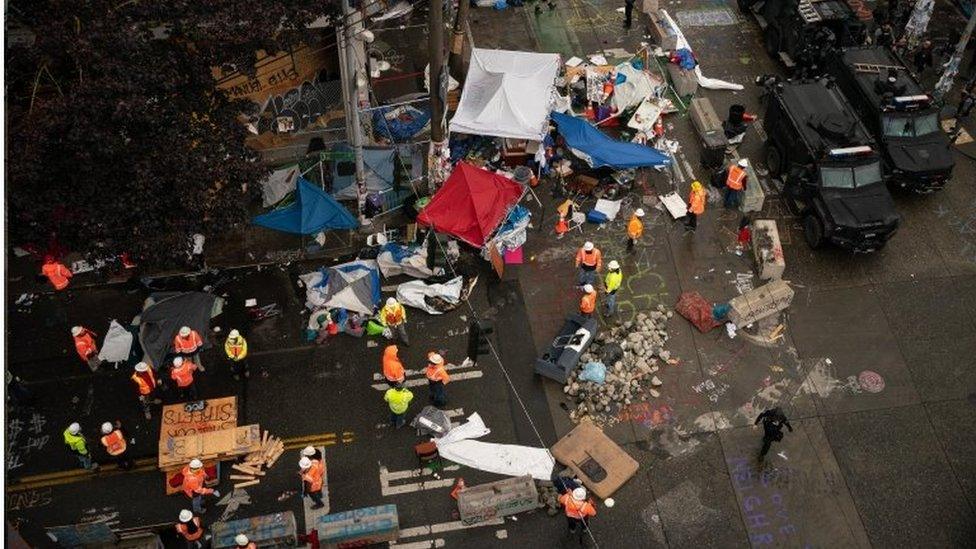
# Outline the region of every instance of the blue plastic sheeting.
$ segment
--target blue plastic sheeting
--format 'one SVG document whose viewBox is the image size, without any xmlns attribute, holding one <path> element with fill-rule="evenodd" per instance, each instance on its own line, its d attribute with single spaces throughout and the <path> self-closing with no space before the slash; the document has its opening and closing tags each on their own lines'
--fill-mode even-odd
<svg viewBox="0 0 976 549">
<path fill-rule="evenodd" d="M 511 211 L 506 219 L 496 232 L 499 234 L 504 234 L 514 229 L 518 224 L 531 215 L 530 211 L 522 205 L 516 205 Z"/>
<path fill-rule="evenodd" d="M 390 148 L 363 147 L 364 179 L 368 193 L 383 192 L 392 188 L 394 181 L 394 170 L 396 158 L 396 149 Z M 332 171 L 332 193 L 335 198 L 342 200 L 351 200 L 357 198 L 357 191 L 355 174 L 340 175 L 339 164 L 342 162 L 333 162 Z M 341 144 L 333 148 L 334 152 L 353 154 L 353 149 L 347 145 Z M 350 169 L 354 164 L 350 161 L 346 161 Z"/>
<path fill-rule="evenodd" d="M 685 70 L 693 70 L 697 64 L 697 63 L 691 50 L 683 47 L 675 52 L 680 67 Z"/>
<path fill-rule="evenodd" d="M 395 243 L 387 243 L 380 248 L 380 253 L 388 251 L 390 252 L 394 262 L 399 263 L 405 259 L 417 253 L 417 247 L 411 247 L 405 246 Z"/>
<path fill-rule="evenodd" d="M 357 219 L 334 199 L 318 187 L 303 178 L 299 178 L 295 202 L 286 207 L 256 216 L 252 220 L 253 224 L 285 232 L 309 235 L 325 230 L 336 229 L 350 229 L 358 227 Z"/>
<path fill-rule="evenodd" d="M 413 106 L 408 105 L 397 107 L 383 107 L 373 111 L 373 131 L 395 142 L 407 141 L 423 130 L 430 120 L 431 114 L 429 109 L 419 109 Z"/>
<path fill-rule="evenodd" d="M 616 141 L 588 123 L 585 119 L 580 119 L 562 113 L 551 112 L 552 120 L 558 124 L 558 130 L 569 146 L 582 155 L 591 167 L 596 168 L 605 166 L 620 169 L 643 167 L 652 167 L 669 165 L 672 161 L 671 157 L 655 149 L 635 143 Z"/>
<path fill-rule="evenodd" d="M 349 264 L 345 265 L 340 265 L 332 268 L 348 273 L 360 271 L 365 271 L 370 278 L 371 286 L 371 296 L 374 307 L 378 305 L 382 299 L 380 275 L 378 269 L 369 267 L 362 264 Z"/>
</svg>

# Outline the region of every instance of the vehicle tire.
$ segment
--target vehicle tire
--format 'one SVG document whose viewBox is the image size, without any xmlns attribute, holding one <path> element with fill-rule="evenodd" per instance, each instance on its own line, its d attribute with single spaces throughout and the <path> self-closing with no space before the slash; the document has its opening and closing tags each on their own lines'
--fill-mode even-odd
<svg viewBox="0 0 976 549">
<path fill-rule="evenodd" d="M 783 172 L 783 156 L 776 145 L 768 144 L 765 153 L 765 158 L 766 166 L 771 177 L 776 178 L 780 177 Z"/>
<path fill-rule="evenodd" d="M 803 220 L 803 226 L 804 238 L 811 249 L 818 249 L 824 244 L 824 228 L 822 222 L 813 213 L 808 213 Z"/>
<path fill-rule="evenodd" d="M 768 54 L 775 59 L 778 59 L 778 54 L 780 50 L 780 44 L 781 40 L 779 31 L 771 26 L 767 28 L 764 38 L 765 48 Z"/>
</svg>

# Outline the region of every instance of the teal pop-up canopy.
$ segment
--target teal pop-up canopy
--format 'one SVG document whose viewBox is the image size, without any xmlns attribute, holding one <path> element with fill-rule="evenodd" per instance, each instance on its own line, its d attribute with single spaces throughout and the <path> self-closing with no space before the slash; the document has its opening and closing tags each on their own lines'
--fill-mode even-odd
<svg viewBox="0 0 976 549">
<path fill-rule="evenodd" d="M 303 178 L 298 178 L 295 202 L 286 207 L 256 216 L 252 220 L 253 224 L 285 232 L 308 235 L 331 229 L 350 229 L 358 227 L 358 222 L 349 211 L 321 189 Z"/>
</svg>

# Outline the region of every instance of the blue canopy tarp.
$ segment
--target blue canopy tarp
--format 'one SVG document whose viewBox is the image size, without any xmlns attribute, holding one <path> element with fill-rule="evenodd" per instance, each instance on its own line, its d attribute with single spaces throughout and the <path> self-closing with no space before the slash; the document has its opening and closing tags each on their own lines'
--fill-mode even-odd
<svg viewBox="0 0 976 549">
<path fill-rule="evenodd" d="M 606 166 L 619 169 L 663 166 L 671 164 L 671 157 L 655 149 L 635 143 L 617 141 L 608 136 L 585 120 L 554 111 L 551 115 L 552 120 L 557 123 L 559 132 L 564 138 L 567 144 L 593 168 Z"/>
<path fill-rule="evenodd" d="M 296 201 L 289 206 L 256 216 L 252 220 L 253 224 L 285 232 L 309 235 L 331 229 L 352 229 L 358 226 L 357 220 L 338 202 L 318 187 L 303 178 L 299 178 L 297 184 Z"/>
</svg>

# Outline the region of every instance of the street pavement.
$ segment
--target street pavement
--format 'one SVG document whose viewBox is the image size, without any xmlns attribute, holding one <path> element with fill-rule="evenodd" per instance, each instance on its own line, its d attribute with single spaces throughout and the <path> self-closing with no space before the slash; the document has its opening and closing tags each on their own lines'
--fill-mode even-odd
<svg viewBox="0 0 976 549">
<path fill-rule="evenodd" d="M 591 532 L 600 547 L 880 546 L 964 547 L 976 537 L 976 319 L 976 164 L 959 153 L 954 179 L 944 191 L 928 196 L 894 195 L 904 223 L 886 248 L 870 256 L 807 248 L 799 223 L 776 196 L 775 182 L 763 181 L 767 196 L 761 217 L 777 220 L 795 300 L 779 320 L 730 339 L 722 328 L 702 335 L 678 315 L 668 323 L 669 349 L 678 362 L 661 368 L 661 397 L 630 405 L 605 431 L 641 464 L 637 475 L 614 495 L 614 508 L 599 507 Z M 409 427 L 390 431 L 382 391 L 374 388 L 383 345 L 344 336 L 317 347 L 302 341 L 304 290 L 296 285 L 297 274 L 323 266 L 324 262 L 237 269 L 213 290 L 228 300 L 223 314 L 212 321 L 224 333 L 236 326 L 249 338 L 252 378 L 236 383 L 215 349 L 204 354 L 203 395 L 239 397 L 240 424 L 256 423 L 287 441 L 289 449 L 259 486 L 246 488 L 252 502 L 226 514 L 235 519 L 290 509 L 303 524 L 296 468 L 298 449 L 311 440 L 325 445 L 332 511 L 391 503 L 398 505 L 402 547 L 571 547 L 562 518 L 537 512 L 462 530 L 449 491 L 457 477 L 472 486 L 498 477 L 466 468 L 420 472 L 411 447 L 420 440 Z M 496 356 L 485 357 L 448 388 L 448 406 L 456 421 L 477 411 L 492 431 L 487 441 L 547 447 L 572 428 L 561 386 L 532 375 L 531 362 L 579 302 L 572 283 L 574 250 L 588 239 L 624 266 L 619 317 L 600 322 L 626 321 L 659 304 L 671 307 L 681 292 L 693 290 L 721 302 L 758 283 L 748 257 L 733 253 L 738 216 L 711 201 L 695 234 L 649 205 L 644 239 L 631 256 L 624 251 L 624 218 L 599 229 L 589 224 L 557 241 L 552 232 L 556 217 L 547 185 L 537 188 L 544 206 L 526 203 L 534 213 L 523 265 L 509 265 L 501 283 L 483 269 L 468 306 L 439 317 L 409 310 L 412 346 L 400 352 L 407 368 L 420 370 L 429 349 L 443 350 L 449 362 L 461 362 L 467 322 L 476 317 L 494 320 Z M 102 331 L 112 317 L 125 324 L 139 311 L 147 292 L 126 285 L 95 283 L 61 295 L 42 294 L 25 312 L 8 304 L 8 368 L 29 383 L 35 407 L 8 411 L 7 512 L 27 538 L 44 547 L 43 527 L 101 520 L 120 528 L 169 523 L 187 503 L 181 495 L 163 496 L 162 475 L 153 468 L 159 425 L 142 419 L 124 371 L 91 375 L 74 354 L 67 329 L 78 322 Z M 531 8 L 472 9 L 472 29 L 478 47 L 557 52 L 580 57 L 614 47 L 632 51 L 642 39 L 638 30 L 622 30 L 618 2 L 570 0 L 536 16 Z M 723 25 L 684 28 L 706 75 L 745 84 L 743 92 L 702 91 L 722 114 L 735 102 L 762 116 L 755 76 L 780 70 L 764 52 L 754 22 L 740 23 L 735 5 L 718 2 L 661 3 L 681 20 L 704 10 Z M 67 423 L 80 420 L 92 443 L 98 424 L 121 418 L 141 461 L 134 473 L 43 477 L 76 467 L 59 439 Z M 788 413 L 794 430 L 773 447 L 763 467 L 755 463 L 762 433 L 751 425 L 760 410 L 779 405 Z M 698 178 L 707 179 L 688 117 L 670 114 L 665 126 Z M 282 316 L 249 322 L 242 304 L 248 297 L 281 305 Z M 739 149 L 763 175 L 760 119 Z M 213 281 L 178 278 L 170 284 L 197 290 Z M 415 387 L 414 412 L 427 400 L 427 388 Z M 771 342 L 763 336 L 781 322 L 784 336 Z M 637 192 L 624 203 L 625 214 L 643 202 Z M 206 521 L 218 520 L 227 508 L 211 505 Z M 653 173 L 649 187 L 664 177 Z"/>
</svg>

